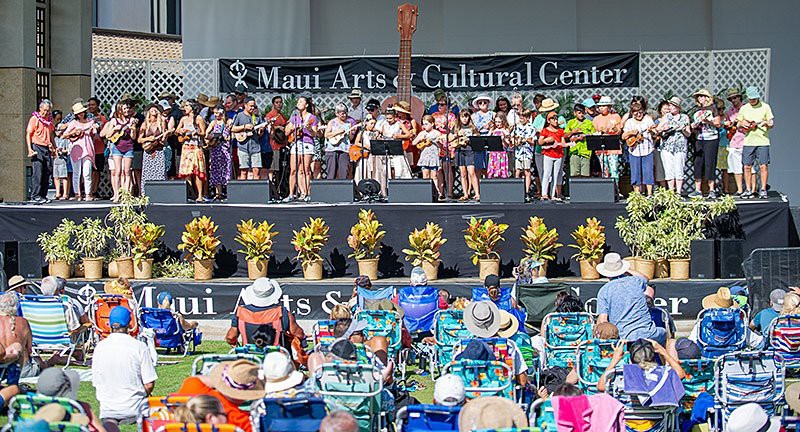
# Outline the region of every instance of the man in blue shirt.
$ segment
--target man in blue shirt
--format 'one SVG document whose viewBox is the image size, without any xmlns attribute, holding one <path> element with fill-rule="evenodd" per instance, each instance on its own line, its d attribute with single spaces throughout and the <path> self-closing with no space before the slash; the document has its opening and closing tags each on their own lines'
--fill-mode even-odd
<svg viewBox="0 0 800 432">
<path fill-rule="evenodd" d="M 773 289 L 770 294 L 770 307 L 759 311 L 754 317 L 750 324 L 751 329 L 758 331 L 763 335 L 767 332 L 774 319 L 779 316 L 784 302 L 785 291 L 781 289 Z"/>
<path fill-rule="evenodd" d="M 666 332 L 664 328 L 657 327 L 652 319 L 646 302 L 645 293 L 648 280 L 641 274 L 630 269 L 630 263 L 623 260 L 618 253 L 611 253 L 606 255 L 603 262 L 597 265 L 598 273 L 610 279 L 599 291 L 597 297 L 597 305 L 598 323 L 609 322 L 617 326 L 621 340 L 652 339 L 663 345 L 666 343 Z"/>
</svg>

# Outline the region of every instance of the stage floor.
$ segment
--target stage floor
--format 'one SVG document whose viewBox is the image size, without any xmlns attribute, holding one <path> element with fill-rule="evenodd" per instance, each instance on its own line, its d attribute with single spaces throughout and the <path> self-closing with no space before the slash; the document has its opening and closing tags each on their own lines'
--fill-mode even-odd
<svg viewBox="0 0 800 432">
<path fill-rule="evenodd" d="M 357 272 L 356 262 L 347 256 L 352 252 L 346 242 L 352 224 L 356 222 L 359 208 L 372 208 L 386 230 L 379 263 L 379 273 L 386 278 L 407 276 L 412 268 L 402 251 L 408 244 L 408 233 L 430 222 L 439 223 L 448 242 L 441 248 L 440 278 L 446 279 L 478 276 L 478 268 L 471 263 L 469 251 L 464 243 L 463 232 L 470 218 L 491 218 L 499 223 L 510 225 L 499 248 L 502 259 L 501 272 L 507 278 L 522 256 L 521 233 L 530 216 L 541 216 L 549 227 L 556 228 L 563 244 L 555 261 L 549 264 L 548 277 L 568 277 L 579 275 L 579 264 L 570 258 L 574 250 L 566 246 L 571 240 L 570 233 L 588 217 L 597 217 L 605 227 L 609 250 L 628 256 L 628 250 L 620 239 L 614 226 L 617 216 L 625 216 L 625 203 L 534 203 L 528 204 L 446 203 L 419 204 L 361 203 L 324 204 L 304 203 L 250 205 L 228 204 L 151 204 L 146 209 L 148 219 L 166 228 L 164 253 L 179 256 L 176 248 L 185 224 L 195 217 L 209 215 L 219 227 L 222 244 L 216 258 L 215 278 L 241 277 L 246 275 L 246 263 L 235 240 L 237 223 L 245 219 L 268 220 L 280 234 L 274 239 L 274 254 L 269 265 L 269 274 L 277 277 L 300 276 L 300 266 L 294 259 L 296 254 L 290 242 L 293 230 L 297 230 L 311 217 L 323 217 L 330 227 L 330 241 L 323 251 L 326 277 L 355 277 Z M 790 208 L 785 196 L 772 192 L 769 200 L 738 200 L 735 215 L 726 222 L 727 235 L 745 239 L 745 256 L 756 247 L 790 247 Z M 66 217 L 78 222 L 85 217 L 105 217 L 112 203 L 99 201 L 86 203 L 60 202 L 44 205 L 0 204 L 0 241 L 35 241 L 39 233 L 50 230 Z"/>
</svg>

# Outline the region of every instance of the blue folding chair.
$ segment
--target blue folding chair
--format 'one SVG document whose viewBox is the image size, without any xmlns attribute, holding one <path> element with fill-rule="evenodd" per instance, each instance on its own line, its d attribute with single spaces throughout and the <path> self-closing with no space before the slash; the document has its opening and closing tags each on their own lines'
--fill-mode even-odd
<svg viewBox="0 0 800 432">
<path fill-rule="evenodd" d="M 279 399 L 271 398 L 264 398 L 254 403 L 251 409 L 251 422 L 255 431 L 262 432 L 318 432 L 322 419 L 327 415 L 326 402 L 320 398 L 283 398 Z"/>
<path fill-rule="evenodd" d="M 202 333 L 194 329 L 186 329 L 182 328 L 178 319 L 174 312 L 169 309 L 143 307 L 140 310 L 140 323 L 143 328 L 149 328 L 153 330 L 155 335 L 155 344 L 157 348 L 166 349 L 167 356 L 173 350 L 181 352 L 184 357 L 188 354 L 191 354 L 195 347 L 201 343 L 202 337 Z"/>
<path fill-rule="evenodd" d="M 42 296 L 26 295 L 21 298 L 19 302 L 23 317 L 27 320 L 30 326 L 32 337 L 32 355 L 45 360 L 42 353 L 50 353 L 51 357 L 56 354 L 62 357 L 66 356 L 66 366 L 69 366 L 72 355 L 76 348 L 76 344 L 71 339 L 66 316 L 66 308 L 71 306 L 61 298 L 53 296 Z"/>
<path fill-rule="evenodd" d="M 409 405 L 399 409 L 397 415 L 398 425 L 396 429 L 401 431 L 408 432 L 445 431 L 458 431 L 458 419 L 461 408 L 460 406 L 451 407 L 438 405 L 424 404 L 418 405 Z"/>
</svg>

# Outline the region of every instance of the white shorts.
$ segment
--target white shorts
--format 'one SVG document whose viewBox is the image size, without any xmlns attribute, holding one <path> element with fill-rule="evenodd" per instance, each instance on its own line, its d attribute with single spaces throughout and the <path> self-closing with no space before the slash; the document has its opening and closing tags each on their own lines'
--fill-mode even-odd
<svg viewBox="0 0 800 432">
<path fill-rule="evenodd" d="M 729 148 L 728 151 L 727 161 L 727 165 L 728 173 L 733 174 L 743 174 L 743 165 L 742 160 L 743 148 Z"/>
<path fill-rule="evenodd" d="M 314 155 L 315 151 L 314 144 L 305 142 L 294 142 L 291 147 L 289 151 L 290 155 Z"/>
<path fill-rule="evenodd" d="M 668 151 L 660 151 L 662 166 L 663 164 L 664 176 L 664 180 L 683 180 L 684 176 L 684 170 L 687 158 L 687 152 L 682 152 L 672 153 Z"/>
</svg>

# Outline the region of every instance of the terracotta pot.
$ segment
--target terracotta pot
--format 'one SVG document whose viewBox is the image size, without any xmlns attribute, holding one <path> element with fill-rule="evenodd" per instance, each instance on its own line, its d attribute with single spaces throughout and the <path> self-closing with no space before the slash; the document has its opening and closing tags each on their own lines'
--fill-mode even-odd
<svg viewBox="0 0 800 432">
<path fill-rule="evenodd" d="M 672 280 L 685 280 L 689 279 L 690 273 L 690 259 L 669 259 L 670 273 Z"/>
<path fill-rule="evenodd" d="M 638 260 L 637 271 L 642 274 L 648 279 L 653 279 L 655 274 L 656 266 L 656 260 L 650 260 L 641 258 Z"/>
<path fill-rule="evenodd" d="M 71 274 L 71 267 L 69 263 L 65 261 L 54 261 L 49 263 L 48 271 L 50 276 L 58 276 L 66 279 L 70 278 Z"/>
<path fill-rule="evenodd" d="M 113 260 L 108 263 L 108 274 L 110 278 L 117 278 L 119 274 L 118 269 L 117 263 Z"/>
<path fill-rule="evenodd" d="M 669 278 L 670 274 L 670 268 L 668 260 L 665 258 L 659 258 L 656 262 L 655 272 L 654 277 L 657 278 Z"/>
<path fill-rule="evenodd" d="M 627 256 L 629 257 L 624 257 L 623 260 L 628 261 L 630 264 L 630 269 L 637 271 L 637 267 L 639 258 L 638 256 Z"/>
<path fill-rule="evenodd" d="M 378 258 L 374 258 L 372 259 L 367 259 L 357 260 L 359 275 L 364 275 L 368 276 L 372 280 L 378 280 Z"/>
<path fill-rule="evenodd" d="M 428 280 L 430 281 L 438 279 L 438 269 L 441 262 L 440 260 L 436 260 L 432 262 L 423 261 L 421 266 L 425 273 Z"/>
<path fill-rule="evenodd" d="M 152 279 L 153 259 L 149 258 L 134 264 L 134 278 L 143 280 L 148 279 Z"/>
<path fill-rule="evenodd" d="M 479 259 L 479 277 L 482 282 L 485 278 L 485 277 L 491 274 L 498 275 L 499 277 L 500 265 L 500 259 Z"/>
<path fill-rule="evenodd" d="M 302 261 L 302 267 L 304 279 L 309 280 L 321 280 L 323 277 L 323 261 L 319 259 L 315 260 L 307 261 Z"/>
<path fill-rule="evenodd" d="M 599 261 L 579 260 L 580 267 L 581 279 L 588 280 L 595 280 L 600 278 L 600 275 L 596 268 Z"/>
<path fill-rule="evenodd" d="M 213 275 L 214 263 L 214 259 L 198 260 L 197 259 L 193 260 L 194 272 L 194 280 L 208 280 L 212 279 Z"/>
<path fill-rule="evenodd" d="M 268 260 L 261 259 L 259 260 L 247 260 L 248 277 L 251 281 L 262 277 L 266 277 L 267 275 Z"/>
<path fill-rule="evenodd" d="M 134 276 L 134 268 L 133 261 L 132 257 L 124 257 L 122 258 L 118 258 L 115 260 L 117 267 L 118 277 L 123 277 L 131 280 Z"/>
<path fill-rule="evenodd" d="M 545 260 L 544 260 L 539 270 L 539 276 L 544 277 L 546 277 L 549 264 L 549 261 Z"/>
<path fill-rule="evenodd" d="M 102 278 L 103 274 L 103 258 L 101 257 L 99 258 L 83 258 L 83 262 L 84 278 L 90 280 L 98 280 Z"/>
</svg>

